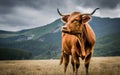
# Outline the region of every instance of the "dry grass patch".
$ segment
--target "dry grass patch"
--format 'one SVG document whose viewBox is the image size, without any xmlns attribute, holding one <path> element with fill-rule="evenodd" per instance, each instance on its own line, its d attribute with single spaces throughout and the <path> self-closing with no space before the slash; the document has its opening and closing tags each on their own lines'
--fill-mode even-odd
<svg viewBox="0 0 120 75">
<path fill-rule="evenodd" d="M 12 61 L 8 60 L 9 61 L 0 61 L 0 75 L 61 75 L 65 74 L 63 72 L 63 65 L 59 65 L 59 60 L 16 60 Z M 91 75 L 120 75 L 120 57 L 93 57 L 91 61 L 89 70 L 90 74 Z M 79 75 L 85 75 L 85 72 L 84 61 L 81 60 L 81 64 L 79 70 Z M 69 64 L 66 75 L 72 75 L 72 67 L 70 63 Z"/>
</svg>

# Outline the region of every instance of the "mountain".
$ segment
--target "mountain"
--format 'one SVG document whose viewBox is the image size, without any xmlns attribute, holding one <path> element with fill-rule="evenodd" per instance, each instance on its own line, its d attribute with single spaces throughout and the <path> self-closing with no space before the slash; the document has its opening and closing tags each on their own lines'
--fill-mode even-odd
<svg viewBox="0 0 120 75">
<path fill-rule="evenodd" d="M 52 53 L 50 54 L 53 55 L 53 56 L 61 52 L 60 48 L 61 48 L 60 44 L 61 40 L 61 33 L 60 29 L 63 24 L 59 18 L 58 20 L 57 20 L 52 23 L 45 26 L 40 27 L 26 30 L 19 31 L 17 32 L 9 32 L 9 33 L 5 31 L 0 31 L 0 47 L 5 48 L 10 48 L 21 49 L 27 51 L 29 51 L 35 58 L 38 56 L 42 56 L 39 58 L 50 58 L 50 56 L 46 56 L 46 54 Z M 59 41 L 55 41 L 57 40 L 59 39 Z M 53 37 L 54 35 L 54 39 Z M 57 57 L 59 57 L 58 55 Z"/>
<path fill-rule="evenodd" d="M 95 44 L 95 49 L 94 56 L 120 56 L 120 45 L 119 47 L 120 43 L 120 34 L 119 36 L 120 32 L 115 32 L 117 33 L 112 33 L 103 37 L 99 38 L 97 41 L 96 46 Z"/>
<path fill-rule="evenodd" d="M 1 29 L 0 34 L 0 47 L 3 48 L 18 49 L 26 51 L 32 53 L 32 59 L 36 59 L 53 58 L 59 58 L 61 53 L 61 26 L 65 25 L 62 23 L 60 19 L 58 19 L 53 22 L 44 26 L 31 29 L 24 30 L 16 32 L 2 31 Z M 119 46 L 120 42 L 119 38 L 120 38 L 119 34 L 120 32 L 119 27 L 120 29 L 120 18 L 112 18 L 114 19 L 109 18 L 105 18 L 93 17 L 90 23 L 91 26 L 95 32 L 95 33 L 97 37 L 97 42 L 95 46 L 95 49 L 94 56 L 116 56 L 120 55 L 120 50 L 119 52 L 120 47 Z"/>
</svg>

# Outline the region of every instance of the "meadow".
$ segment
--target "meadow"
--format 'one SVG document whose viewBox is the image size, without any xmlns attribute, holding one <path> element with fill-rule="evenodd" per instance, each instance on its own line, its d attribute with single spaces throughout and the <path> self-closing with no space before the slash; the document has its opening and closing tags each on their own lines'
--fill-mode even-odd
<svg viewBox="0 0 120 75">
<path fill-rule="evenodd" d="M 54 59 L 50 59 L 48 60 L 1 60 L 0 63 L 0 75 L 64 75 L 63 70 L 63 64 L 61 65 L 59 65 L 59 61 L 58 59 L 54 60 L 56 59 L 52 60 Z M 90 75 L 120 75 L 120 57 L 92 57 L 92 59 L 90 65 L 89 71 Z M 79 71 L 79 75 L 85 75 L 85 71 L 84 62 L 85 61 L 81 60 Z M 66 75 L 71 75 L 73 74 L 72 69 L 72 67 L 70 63 L 69 63 Z"/>
</svg>

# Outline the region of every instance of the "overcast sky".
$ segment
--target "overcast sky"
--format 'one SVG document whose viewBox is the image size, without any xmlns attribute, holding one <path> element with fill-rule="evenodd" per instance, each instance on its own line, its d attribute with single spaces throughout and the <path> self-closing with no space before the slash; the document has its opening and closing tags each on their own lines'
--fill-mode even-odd
<svg viewBox="0 0 120 75">
<path fill-rule="evenodd" d="M 94 16 L 103 17 L 107 17 L 114 18 L 119 17 L 120 19 L 120 0 L 0 0 L 0 30 L 14 31 L 18 31 L 20 30 L 32 28 L 45 25 L 50 23 L 59 18 L 60 18 L 56 10 L 58 7 L 62 13 L 70 13 L 74 11 L 79 11 L 84 13 L 85 12 L 92 12 L 95 8 L 99 7 L 100 9 L 94 15 Z"/>
</svg>

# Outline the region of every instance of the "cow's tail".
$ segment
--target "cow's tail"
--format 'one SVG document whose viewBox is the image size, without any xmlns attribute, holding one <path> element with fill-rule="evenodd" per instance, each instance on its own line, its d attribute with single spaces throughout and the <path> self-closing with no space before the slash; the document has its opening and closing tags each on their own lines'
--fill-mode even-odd
<svg viewBox="0 0 120 75">
<path fill-rule="evenodd" d="M 60 66 L 63 62 L 63 52 L 60 59 Z"/>
</svg>

